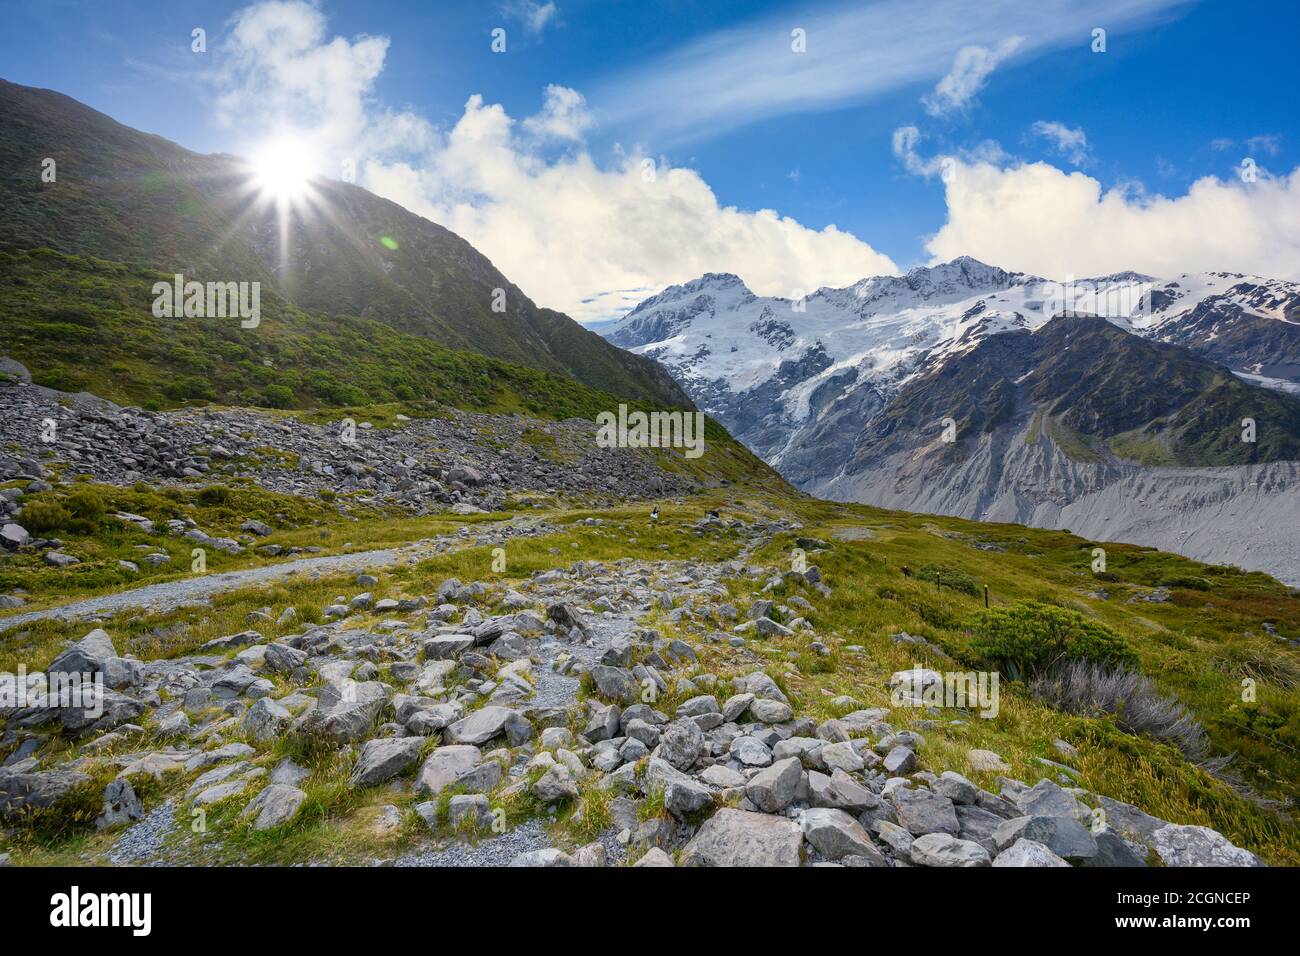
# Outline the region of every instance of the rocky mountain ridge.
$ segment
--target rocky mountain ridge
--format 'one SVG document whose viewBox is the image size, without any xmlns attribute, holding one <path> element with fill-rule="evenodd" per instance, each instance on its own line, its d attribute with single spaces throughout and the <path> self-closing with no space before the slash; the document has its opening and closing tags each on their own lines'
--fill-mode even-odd
<svg viewBox="0 0 1300 956">
<path fill-rule="evenodd" d="M 1300 581 L 1281 532 L 1262 543 L 1235 518 L 1258 500 L 1222 501 L 1241 485 L 1285 486 L 1300 440 L 1296 347 L 1300 339 L 1300 284 L 1220 272 L 1161 280 L 1131 272 L 1059 284 L 963 258 L 898 277 L 878 277 L 793 300 L 754 296 L 736 276 L 714 274 L 663 291 L 602 332 L 607 339 L 664 363 L 695 400 L 795 485 L 814 494 L 962 516 L 1038 523 L 1060 521 L 1068 490 L 1145 474 L 1168 487 L 1169 502 L 1201 498 L 1225 505 L 1182 515 L 1153 501 L 1141 519 L 1135 513 L 1087 522 L 1092 534 L 1168 548 L 1205 560 L 1235 561 Z M 1061 452 L 1049 461 L 1020 456 L 1025 472 L 995 462 L 1016 441 L 1035 441 L 1040 433 Z M 1098 315 L 1114 335 L 1085 322 L 1049 329 L 1054 316 Z M 1277 496 L 1267 491 L 1265 513 L 1293 505 L 1295 490 L 1287 487 Z M 937 444 L 941 423 L 949 417 L 966 443 Z M 1005 425 L 1006 433 L 981 445 L 981 457 L 961 465 L 979 437 Z M 1244 419 L 1266 424 L 1267 438 L 1241 441 Z M 1204 484 L 1214 468 L 1239 465 L 1253 470 L 1241 477 L 1226 471 Z M 1090 499 L 1092 509 L 1113 498 Z"/>
</svg>

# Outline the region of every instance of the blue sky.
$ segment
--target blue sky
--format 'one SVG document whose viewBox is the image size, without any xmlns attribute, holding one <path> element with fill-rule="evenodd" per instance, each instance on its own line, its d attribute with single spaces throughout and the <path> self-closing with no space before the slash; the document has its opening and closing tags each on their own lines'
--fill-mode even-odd
<svg viewBox="0 0 1300 956">
<path fill-rule="evenodd" d="M 616 314 L 642 295 L 706 271 L 736 271 L 757 291 L 782 294 L 967 253 L 1025 272 L 1173 271 L 1220 267 L 1300 278 L 1295 230 L 1276 220 L 1300 191 L 1294 48 L 1300 12 L 1284 0 L 1077 0 L 932 0 L 794 4 L 757 0 L 425 2 L 384 0 L 287 5 L 275 11 L 311 34 L 291 52 L 290 66 L 321 70 L 318 85 L 341 84 L 325 102 L 259 107 L 280 53 L 276 34 L 263 31 L 236 42 L 236 23 L 258 4 L 3 0 L 0 77 L 60 90 L 123 121 L 200 151 L 252 152 L 287 127 L 309 139 L 324 174 L 336 176 L 334 156 L 356 152 L 360 182 L 466 235 L 538 301 L 590 319 Z M 664 175 L 652 200 L 628 184 L 647 157 Z M 1195 242 L 1182 236 L 1220 221 L 1226 207 L 1228 234 Z M 1081 222 L 1120 234 L 1075 247 Z M 944 104 L 935 87 L 953 73 L 958 102 Z M 1240 162 L 1253 158 L 1263 183 L 1241 181 Z M 1223 185 L 1214 195 L 1188 196 L 1206 176 Z M 956 69 L 963 46 L 988 69 Z M 189 49 L 196 25 L 208 31 L 206 54 Z M 505 28 L 507 52 L 492 53 L 490 31 Z M 1092 27 L 1107 29 L 1105 53 L 1092 51 Z M 790 49 L 794 28 L 807 30 L 806 53 Z M 547 87 L 570 90 L 578 100 L 548 99 Z M 364 36 L 383 46 L 377 69 Z M 956 181 L 938 174 L 947 156 Z M 321 65 L 334 43 L 339 63 Z M 751 215 L 774 209 L 775 223 Z"/>
</svg>

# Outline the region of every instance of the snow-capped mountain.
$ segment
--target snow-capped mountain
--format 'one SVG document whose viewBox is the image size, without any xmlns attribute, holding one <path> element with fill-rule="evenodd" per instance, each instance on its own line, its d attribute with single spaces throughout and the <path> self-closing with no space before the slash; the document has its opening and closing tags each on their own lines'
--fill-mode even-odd
<svg viewBox="0 0 1300 956">
<path fill-rule="evenodd" d="M 648 299 L 600 333 L 615 344 L 661 362 L 697 403 L 795 484 L 815 494 L 906 507 L 921 491 L 882 483 L 900 468 L 900 455 L 929 463 L 913 471 L 929 493 L 915 508 L 984 518 L 996 499 L 999 519 L 1053 523 L 1037 509 L 1046 487 L 1031 495 L 1023 485 L 1050 449 L 1052 470 L 1104 463 L 1103 476 L 1083 482 L 1095 490 L 1133 467 L 1266 465 L 1295 455 L 1286 440 L 1300 432 L 1289 393 L 1300 393 L 1300 283 L 1227 273 L 1186 274 L 1165 280 L 1132 272 L 1064 282 L 1004 270 L 965 257 L 898 276 L 866 278 L 846 288 L 822 288 L 801 300 L 756 296 L 733 274 L 708 274 Z M 962 448 L 967 469 L 980 442 L 1027 441 L 1030 418 L 1045 440 L 1022 461 L 1027 473 L 1001 474 L 1008 448 L 984 449 L 981 480 L 990 487 L 975 496 L 937 493 L 954 461 L 952 446 L 936 447 L 937 434 L 912 432 L 914 449 L 906 451 L 892 431 L 903 420 L 920 430 L 914 407 L 942 410 L 934 396 L 956 403 L 945 414 L 960 422 L 992 422 L 963 432 Z M 1246 384 L 1268 387 L 1274 444 L 1243 450 L 1185 424 L 1252 412 Z M 1143 391 L 1148 362 L 1178 366 L 1158 388 L 1173 389 L 1179 401 L 1133 422 L 1123 406 L 1147 408 L 1137 397 L 1098 410 L 1079 398 L 1090 386 Z M 1098 316 L 1140 340 L 1177 346 L 1177 353 L 1124 349 L 1122 338 L 1098 339 L 1087 324 L 1058 327 L 1046 340 L 1036 334 L 1061 314 Z M 1066 351 L 1083 333 L 1104 345 L 1077 350 L 1078 362 L 1054 363 L 1053 383 L 1079 378 L 1081 392 L 1054 388 L 1049 404 L 1041 385 L 1042 341 Z M 1014 379 L 999 381 L 997 351 L 974 363 L 958 361 L 1004 332 L 1023 345 L 1012 351 L 1035 356 Z M 957 392 L 941 380 L 980 369 L 1000 403 L 996 417 L 978 414 L 993 398 L 970 388 Z M 1141 522 L 1117 523 L 1110 536 L 1142 541 Z M 1116 371 L 1082 361 L 1084 352 L 1134 366 Z M 1094 416 L 1081 425 L 1067 414 L 1086 403 Z M 1183 541 L 1158 536 L 1148 543 L 1187 551 Z M 1239 548 L 1225 557 L 1207 550 L 1199 555 L 1211 560 L 1241 560 Z M 1286 496 L 1300 496 L 1296 481 L 1276 483 Z M 1210 501 L 1232 493 L 1208 491 Z M 1300 577 L 1300 552 L 1292 570 Z"/>
<path fill-rule="evenodd" d="M 1057 313 L 1100 314 L 1127 331 L 1191 348 L 1262 384 L 1300 389 L 1300 284 L 1227 273 L 1210 273 L 1159 280 L 1136 273 L 1061 282 L 1007 271 L 964 257 L 935 267 L 914 269 L 904 276 L 869 277 L 843 289 L 822 288 L 801 300 L 756 296 L 733 274 L 708 274 L 649 298 L 601 334 L 616 345 L 660 361 L 701 407 L 780 469 L 799 444 L 800 432 L 839 401 L 876 409 L 912 377 L 1000 332 L 1038 329 Z M 1274 342 L 1261 347 L 1262 328 Z"/>
</svg>

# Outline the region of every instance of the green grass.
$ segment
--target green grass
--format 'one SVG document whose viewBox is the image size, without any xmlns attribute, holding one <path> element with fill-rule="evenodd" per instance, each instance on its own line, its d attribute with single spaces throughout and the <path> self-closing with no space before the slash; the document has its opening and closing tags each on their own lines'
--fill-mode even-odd
<svg viewBox="0 0 1300 956">
<path fill-rule="evenodd" d="M 482 412 L 521 413 L 544 419 L 593 418 L 600 411 L 615 408 L 621 399 L 563 376 L 447 347 L 374 320 L 302 311 L 270 292 L 262 296 L 262 324 L 247 330 L 231 319 L 158 319 L 151 312 L 153 282 L 172 278 L 148 268 L 46 249 L 0 245 L 0 313 L 5 316 L 5 353 L 28 366 L 36 383 L 71 392 L 85 390 L 120 404 L 162 409 L 193 402 L 299 409 L 345 406 L 407 406 L 413 418 L 427 402 Z"/>
<path fill-rule="evenodd" d="M 715 625 L 673 624 L 661 609 L 645 620 L 665 638 L 682 636 L 699 654 L 699 663 L 673 672 L 655 707 L 671 714 L 684 696 L 676 691 L 678 677 L 713 674 L 721 680 L 714 692 L 724 699 L 730 677 L 765 669 L 790 696 L 797 712 L 823 719 L 844 713 L 831 699 L 848 694 L 866 707 L 889 707 L 888 674 L 917 665 L 960 671 L 977 667 L 968 630 L 988 584 L 994 608 L 1029 600 L 1073 610 L 1121 634 L 1161 692 L 1176 694 L 1205 726 L 1217 754 L 1236 753 L 1229 770 L 1240 786 L 1212 776 L 1166 744 L 1122 732 L 1107 718 L 1084 718 L 1056 712 L 1013 682 L 1003 681 L 999 714 L 991 721 L 969 712 L 962 722 L 923 726 L 922 763 L 933 772 L 951 768 L 996 791 L 995 774 L 972 771 L 964 755 L 972 748 L 994 749 L 1012 766 L 1012 776 L 1032 783 L 1047 773 L 1037 758 L 1060 760 L 1052 741 L 1062 738 L 1079 748 L 1080 785 L 1130 803 L 1174 822 L 1209 825 L 1273 863 L 1300 864 L 1300 834 L 1289 812 L 1300 776 L 1300 654 L 1265 632 L 1265 621 L 1284 637 L 1300 639 L 1300 597 L 1266 576 L 1210 566 L 1143 548 L 1107 544 L 1108 570 L 1099 580 L 1090 570 L 1092 542 L 1061 532 L 914 515 L 735 488 L 662 506 L 660 522 L 648 521 L 649 505 L 550 514 L 564 528 L 554 535 L 510 541 L 506 572 L 494 574 L 489 547 L 466 548 L 381 572 L 375 598 L 432 593 L 446 577 L 513 584 L 533 572 L 582 560 L 681 559 L 710 562 L 733 558 L 749 539 L 726 528 L 697 535 L 692 526 L 710 507 L 747 520 L 797 517 L 804 525 L 797 534 L 778 535 L 747 561 L 786 568 L 798 534 L 823 539 L 829 548 L 808 555 L 834 590 L 829 598 L 789 579 L 770 596 L 779 601 L 797 592 L 815 604 L 815 636 L 832 650 L 827 657 L 809 651 L 810 634 L 748 639 L 743 649 L 702 639 Z M 410 826 L 395 834 L 375 831 L 374 816 L 385 802 L 409 809 L 410 795 L 394 788 L 345 794 L 337 782 L 347 769 L 325 762 L 313 774 L 311 811 L 283 833 L 250 834 L 233 815 L 209 814 L 234 858 L 264 861 L 355 860 L 390 854 L 429 837 Z M 245 629 L 244 616 L 256 608 L 315 607 L 356 589 L 349 575 L 228 593 L 206 606 L 160 614 L 124 613 L 106 625 L 120 648 L 146 659 L 189 653 L 208 639 Z M 81 636 L 85 627 L 46 622 L 0 639 L 0 667 L 46 664 L 64 640 Z M 101 837 L 58 832 L 53 839 L 12 842 L 18 863 L 93 857 Z M 554 832 L 575 845 L 589 841 L 608 813 L 603 796 L 584 788 L 575 810 L 562 813 Z M 982 586 L 978 598 L 902 572 L 930 564 L 956 569 Z M 1129 597 L 1175 577 L 1206 582 L 1209 590 L 1173 588 L 1170 603 L 1126 603 Z M 743 609 L 757 596 L 753 579 L 725 579 L 731 600 Z M 513 823 L 537 814 L 540 809 L 524 794 L 506 808 Z M 890 719 L 898 727 L 917 725 L 929 714 L 896 709 Z M 837 540 L 836 531 L 866 527 L 875 534 L 870 540 Z M 931 646 L 895 644 L 889 637 L 900 631 L 924 637 Z M 1256 701 L 1241 701 L 1240 680 L 1256 680 Z M 268 639 L 302 628 L 267 626 Z M 373 621 L 360 614 L 347 627 L 367 627 Z M 259 759 L 268 763 L 280 755 L 268 749 Z M 1087 596 L 1104 587 L 1110 600 Z M 652 797 L 642 812 L 656 812 Z"/>
<path fill-rule="evenodd" d="M 290 557 L 271 557 L 255 550 L 266 545 L 320 549 L 320 555 L 395 547 L 422 538 L 448 533 L 464 525 L 504 517 L 500 515 L 414 517 L 396 507 L 365 505 L 344 498 L 332 501 L 270 492 L 248 482 L 235 482 L 220 496 L 211 495 L 212 486 L 152 488 L 141 485 L 129 488 L 86 484 L 102 497 L 107 511 L 93 523 L 69 518 L 61 527 L 44 532 L 64 542 L 62 550 L 80 559 L 81 563 L 63 570 L 46 564 L 38 553 L 23 552 L 0 557 L 0 593 L 26 592 L 27 611 L 62 602 L 192 576 L 192 549 L 201 545 L 163 530 L 166 519 L 190 518 L 211 537 L 251 538 L 242 554 L 233 555 L 205 546 L 207 574 L 289 561 Z M 70 489 L 60 487 L 23 496 L 23 506 L 53 504 L 66 500 Z M 114 511 L 141 515 L 155 521 L 155 533 L 149 535 L 134 524 L 113 517 Z M 239 531 L 240 525 L 252 518 L 272 526 L 273 534 L 260 538 Z M 168 553 L 172 561 L 155 567 L 143 560 L 144 555 L 155 552 Z M 119 560 L 133 561 L 140 569 L 134 572 L 118 567 Z"/>
</svg>

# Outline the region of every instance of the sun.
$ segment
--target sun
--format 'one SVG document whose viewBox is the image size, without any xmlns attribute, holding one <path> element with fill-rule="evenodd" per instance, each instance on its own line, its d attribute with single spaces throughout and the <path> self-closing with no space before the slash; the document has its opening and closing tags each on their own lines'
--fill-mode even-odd
<svg viewBox="0 0 1300 956">
<path fill-rule="evenodd" d="M 292 203 L 305 197 L 310 190 L 310 183 L 315 174 L 313 163 L 306 149 L 296 140 L 285 138 L 271 142 L 253 154 L 251 164 L 255 186 L 264 197 L 281 204 Z"/>
</svg>

